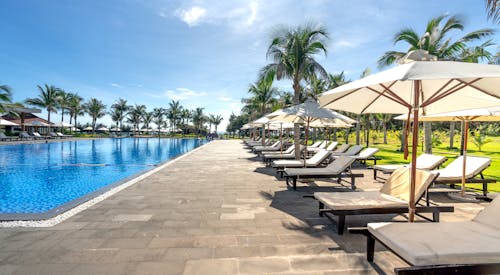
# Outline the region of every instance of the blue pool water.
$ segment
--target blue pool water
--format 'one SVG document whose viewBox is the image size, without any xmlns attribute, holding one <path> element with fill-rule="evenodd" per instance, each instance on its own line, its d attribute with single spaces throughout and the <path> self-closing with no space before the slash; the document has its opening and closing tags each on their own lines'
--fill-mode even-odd
<svg viewBox="0 0 500 275">
<path fill-rule="evenodd" d="M 53 142 L 37 144 L 24 144 L 0 146 L 0 214 L 43 213 L 118 181 L 152 168 L 160 163 L 187 152 L 205 143 L 196 139 L 157 139 L 125 138 L 123 139 L 105 139 Z"/>
</svg>

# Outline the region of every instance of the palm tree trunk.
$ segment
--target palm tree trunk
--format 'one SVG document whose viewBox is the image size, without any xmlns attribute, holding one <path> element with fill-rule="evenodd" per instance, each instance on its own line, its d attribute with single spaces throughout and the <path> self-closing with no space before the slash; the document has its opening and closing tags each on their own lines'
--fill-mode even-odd
<svg viewBox="0 0 500 275">
<path fill-rule="evenodd" d="M 294 76 L 293 86 L 294 92 L 294 102 L 296 105 L 300 103 L 300 85 L 298 75 Z M 294 142 L 295 148 L 300 148 L 300 124 L 296 123 L 294 125 Z M 301 155 L 301 150 L 295 150 L 295 159 L 300 159 Z"/>
<path fill-rule="evenodd" d="M 360 138 L 361 124 L 360 126 L 361 115 L 359 115 L 357 116 L 356 131 L 356 145 L 360 145 Z"/>
<path fill-rule="evenodd" d="M 50 117 L 51 113 L 49 109 L 48 112 L 48 132 L 50 133 L 51 132 Z"/>
<path fill-rule="evenodd" d="M 450 131 L 449 136 L 450 141 L 449 146 L 450 149 L 454 147 L 454 140 L 455 128 L 455 124 L 454 122 L 450 122 L 450 126 L 449 131 Z"/>
<path fill-rule="evenodd" d="M 432 134 L 431 123 L 429 122 L 425 122 L 423 123 L 424 133 L 424 152 L 428 154 L 432 154 Z M 419 134 L 417 133 L 416 133 L 417 135 Z"/>
<path fill-rule="evenodd" d="M 383 141 L 384 139 L 384 144 L 387 144 L 387 126 L 385 122 L 385 120 L 382 125 L 384 134 Z"/>
<path fill-rule="evenodd" d="M 97 118 L 93 117 L 92 122 L 92 127 L 93 131 L 92 129 L 92 134 L 95 135 L 95 129 L 96 123 L 96 119 Z"/>
</svg>

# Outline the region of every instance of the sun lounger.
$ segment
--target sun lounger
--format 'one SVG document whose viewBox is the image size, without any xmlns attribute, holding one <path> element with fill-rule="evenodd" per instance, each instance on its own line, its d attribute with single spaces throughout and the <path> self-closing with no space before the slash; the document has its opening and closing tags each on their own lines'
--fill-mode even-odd
<svg viewBox="0 0 500 275">
<path fill-rule="evenodd" d="M 0 140 L 3 141 L 9 141 L 18 140 L 19 138 L 17 137 L 7 136 L 2 132 L 0 132 Z"/>
<path fill-rule="evenodd" d="M 32 140 L 36 138 L 30 135 L 26 132 L 20 132 L 19 134 L 19 138 L 22 140 Z"/>
<path fill-rule="evenodd" d="M 316 148 L 324 141 L 316 141 L 316 142 L 309 146 L 307 147 L 310 148 Z"/>
<path fill-rule="evenodd" d="M 275 151 L 280 150 L 281 146 L 281 141 L 277 141 L 270 146 L 256 146 L 252 148 L 253 152 L 259 153 L 265 151 Z"/>
<path fill-rule="evenodd" d="M 32 135 L 33 138 L 37 140 L 46 139 L 51 137 L 45 136 L 40 135 L 38 132 L 33 132 Z"/>
<path fill-rule="evenodd" d="M 396 269 L 397 274 L 421 274 L 425 271 L 429 274 L 500 274 L 500 218 L 500 196 L 495 199 L 471 221 L 457 222 L 427 223 L 369 223 L 366 231 L 353 232 L 367 234 L 367 260 L 372 263 L 374 259 L 374 253 L 375 239 L 381 243 L 413 267 L 408 268 Z"/>
<path fill-rule="evenodd" d="M 363 146 L 361 145 L 354 145 L 350 147 L 346 150 L 347 151 L 341 153 L 339 152 L 333 152 L 332 155 L 335 156 L 354 156 L 358 154 L 363 150 Z"/>
<path fill-rule="evenodd" d="M 376 160 L 377 162 L 378 158 L 374 156 L 379 150 L 378 148 L 373 148 L 369 147 L 364 149 L 356 155 L 352 156 L 355 160 L 361 162 L 359 163 L 367 165 L 366 164 L 368 160 L 372 160 L 374 161 L 374 165 L 376 165 Z M 341 157 L 339 156 L 332 156 L 335 158 Z"/>
<path fill-rule="evenodd" d="M 329 151 L 333 151 L 338 144 L 338 142 L 334 141 L 330 143 L 325 149 Z M 308 151 L 311 152 L 316 152 L 320 150 L 319 148 L 309 148 L 308 146 Z"/>
<path fill-rule="evenodd" d="M 422 154 L 417 157 L 416 161 L 417 169 L 426 170 L 433 170 L 437 168 L 446 162 L 447 158 L 443 156 L 434 155 L 430 154 Z M 388 165 L 374 165 L 373 170 L 374 174 L 373 175 L 374 179 L 377 179 L 377 172 L 379 171 L 383 173 L 392 173 L 397 169 L 403 167 L 407 167 L 408 164 L 401 165 L 397 164 L 390 164 Z"/>
<path fill-rule="evenodd" d="M 351 146 L 352 145 L 346 143 L 344 144 L 343 144 L 339 146 L 333 151 L 332 152 L 333 154 L 342 153 L 346 152 Z"/>
<path fill-rule="evenodd" d="M 339 185 L 342 177 L 346 177 L 351 179 L 351 187 L 354 191 L 356 189 L 355 182 L 355 177 L 363 177 L 363 174 L 353 174 L 350 168 L 355 159 L 355 158 L 344 156 L 338 158 L 331 163 L 325 167 L 319 168 L 288 168 L 284 170 L 283 177 L 285 178 L 287 185 L 290 185 L 289 181 L 291 180 L 291 183 L 294 190 L 296 190 L 296 184 L 298 179 L 321 178 L 337 178 Z"/>
<path fill-rule="evenodd" d="M 294 159 L 295 157 L 295 145 L 291 145 L 287 150 L 282 153 L 278 152 L 270 152 L 262 155 L 263 160 L 267 167 L 273 160 L 278 160 L 282 159 L 283 160 L 290 159 Z M 304 149 L 304 145 L 300 145 L 300 149 L 302 153 Z"/>
<path fill-rule="evenodd" d="M 278 169 L 277 173 L 281 175 L 283 174 L 283 170 L 281 169 L 289 168 L 312 167 L 317 167 L 326 162 L 330 156 L 331 152 L 330 152 L 326 150 L 322 150 L 318 152 L 315 155 L 309 159 L 303 160 L 304 159 L 298 160 L 276 160 L 271 163 L 273 167 Z"/>
<path fill-rule="evenodd" d="M 56 135 L 62 138 L 66 138 L 73 137 L 72 135 L 66 135 L 60 132 L 57 132 Z"/>
<path fill-rule="evenodd" d="M 494 179 L 485 179 L 482 172 L 486 169 L 491 165 L 491 159 L 489 158 L 473 156 L 466 156 L 466 170 L 465 177 L 467 183 L 481 183 L 483 186 L 483 195 L 486 196 L 488 192 L 487 187 L 488 183 L 493 183 L 497 181 Z M 461 183 L 463 166 L 463 156 L 460 156 L 449 164 L 443 169 L 435 170 L 439 173 L 439 177 L 436 179 L 436 183 L 447 184 L 453 185 L 459 183 Z M 480 178 L 476 178 L 479 174 Z"/>
<path fill-rule="evenodd" d="M 262 141 L 257 141 L 249 143 L 247 143 L 247 146 L 251 148 L 252 148 L 256 146 L 266 146 L 270 145 L 271 140 L 270 139 L 266 139 L 264 142 L 265 145 L 262 145 Z"/>
<path fill-rule="evenodd" d="M 313 197 L 319 201 L 319 212 L 320 216 L 325 215 L 333 221 L 333 218 L 329 215 L 338 216 L 337 227 L 337 231 L 339 235 L 343 234 L 346 216 L 353 215 L 382 214 L 403 214 L 408 212 L 410 181 L 410 168 L 400 168 L 393 173 L 379 191 L 351 192 L 315 192 Z M 417 170 L 416 178 L 415 193 L 416 202 L 419 202 L 430 185 L 437 177 L 438 173 L 421 170 Z M 439 221 L 439 212 L 453 212 L 455 208 L 444 206 L 423 206 L 417 205 L 416 210 L 417 213 L 432 213 L 434 222 Z"/>
</svg>

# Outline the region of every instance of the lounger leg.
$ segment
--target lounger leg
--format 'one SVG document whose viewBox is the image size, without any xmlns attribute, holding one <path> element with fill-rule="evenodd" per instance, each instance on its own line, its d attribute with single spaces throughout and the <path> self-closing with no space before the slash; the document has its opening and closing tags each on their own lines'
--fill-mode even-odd
<svg viewBox="0 0 500 275">
<path fill-rule="evenodd" d="M 353 175 L 351 175 L 351 186 L 352 190 L 356 190 L 355 181 L 355 176 Z"/>
<path fill-rule="evenodd" d="M 439 222 L 440 218 L 440 214 L 439 210 L 437 210 L 432 213 L 433 217 L 433 222 Z"/>
<path fill-rule="evenodd" d="M 377 178 L 377 171 L 374 167 L 373 172 L 373 179 L 376 180 Z"/>
<path fill-rule="evenodd" d="M 297 180 L 298 179 L 294 177 L 293 180 L 293 190 L 296 190 Z"/>
<path fill-rule="evenodd" d="M 323 212 L 320 211 L 324 208 L 324 204 L 323 203 L 319 201 L 319 216 L 322 217 L 324 216 Z"/>
<path fill-rule="evenodd" d="M 345 225 L 345 216 L 343 215 L 342 215 L 338 216 L 338 218 L 337 231 L 338 235 L 343 235 L 343 233 Z"/>
<path fill-rule="evenodd" d="M 373 262 L 374 258 L 375 241 L 374 237 L 370 234 L 367 234 L 367 261 L 369 262 Z"/>
<path fill-rule="evenodd" d="M 487 188 L 487 184 L 484 180 L 484 176 L 481 171 L 480 176 L 483 181 L 483 195 L 486 196 L 487 196 L 488 191 Z"/>
</svg>

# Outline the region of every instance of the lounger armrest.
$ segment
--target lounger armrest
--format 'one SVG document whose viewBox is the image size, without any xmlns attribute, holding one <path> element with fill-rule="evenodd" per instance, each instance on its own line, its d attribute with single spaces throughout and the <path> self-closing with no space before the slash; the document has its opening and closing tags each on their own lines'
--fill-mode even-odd
<svg viewBox="0 0 500 275">
<path fill-rule="evenodd" d="M 415 266 L 400 268 L 395 268 L 394 272 L 399 275 L 406 275 L 429 274 L 500 274 L 500 263 L 494 264 L 459 264 L 439 265 L 419 266 Z"/>
</svg>

